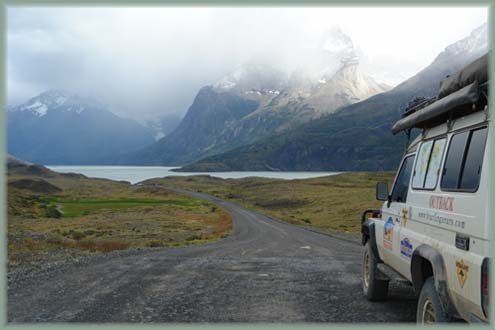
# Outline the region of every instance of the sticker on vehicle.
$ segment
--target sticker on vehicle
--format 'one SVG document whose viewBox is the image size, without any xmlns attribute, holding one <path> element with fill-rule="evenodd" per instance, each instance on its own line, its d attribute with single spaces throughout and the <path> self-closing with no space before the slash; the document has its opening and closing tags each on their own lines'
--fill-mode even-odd
<svg viewBox="0 0 495 330">
<path fill-rule="evenodd" d="M 385 224 L 384 226 L 383 241 L 383 246 L 386 248 L 391 250 L 392 248 L 393 230 L 394 226 L 394 222 L 391 216 L 389 218 Z"/>
<path fill-rule="evenodd" d="M 408 218 L 408 213 L 409 213 L 407 208 L 403 208 L 405 209 L 402 209 L 402 222 L 403 226 L 405 226 L 407 222 Z"/>
<path fill-rule="evenodd" d="M 400 243 L 401 243 L 401 255 L 407 258 L 411 258 L 412 253 L 413 249 L 413 245 L 410 242 L 408 238 L 404 238 Z"/>
<path fill-rule="evenodd" d="M 458 280 L 461 287 L 462 288 L 463 288 L 468 276 L 469 268 L 469 266 L 465 264 L 463 260 L 461 259 L 460 261 L 456 261 L 456 271 Z"/>
<path fill-rule="evenodd" d="M 454 199 L 453 197 L 441 196 L 431 196 L 429 202 L 430 209 L 431 208 L 452 212 L 453 212 L 454 206 Z"/>
</svg>

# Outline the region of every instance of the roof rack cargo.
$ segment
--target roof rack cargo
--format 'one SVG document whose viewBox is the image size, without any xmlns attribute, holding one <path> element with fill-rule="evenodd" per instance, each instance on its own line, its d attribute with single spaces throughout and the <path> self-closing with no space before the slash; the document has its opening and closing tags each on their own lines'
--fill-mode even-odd
<svg viewBox="0 0 495 330">
<path fill-rule="evenodd" d="M 435 102 L 438 98 L 436 96 L 431 98 L 417 97 L 415 98 L 411 101 L 410 102 L 402 115 L 402 118 L 404 118 L 427 106 L 430 104 Z"/>
<path fill-rule="evenodd" d="M 440 90 L 438 96 L 429 99 L 421 98 L 417 98 L 412 101 L 400 120 L 396 122 L 392 128 L 392 133 L 396 134 L 402 131 L 414 128 L 424 128 L 433 126 L 455 115 L 462 115 L 479 109 L 472 105 L 476 105 L 480 99 L 481 94 L 486 90 L 488 81 L 488 53 L 487 53 L 461 70 L 441 82 Z"/>
</svg>

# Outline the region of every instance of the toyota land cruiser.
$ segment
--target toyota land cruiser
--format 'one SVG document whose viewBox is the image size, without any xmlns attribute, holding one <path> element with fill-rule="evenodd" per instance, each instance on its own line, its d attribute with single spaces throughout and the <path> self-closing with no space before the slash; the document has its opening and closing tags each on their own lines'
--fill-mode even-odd
<svg viewBox="0 0 495 330">
<path fill-rule="evenodd" d="M 490 219 L 494 220 L 492 203 L 494 199 L 489 186 L 489 177 L 493 172 L 494 164 L 489 163 L 493 148 L 494 132 L 489 130 L 487 54 L 441 82 L 438 96 L 430 99 L 417 99 L 412 102 L 402 117 L 392 128 L 392 133 L 406 132 L 408 145 L 390 192 L 386 183 L 377 183 L 376 198 L 385 202 L 380 210 L 366 210 L 362 217 L 362 242 L 364 246 L 362 275 L 362 288 L 367 299 L 373 301 L 387 299 L 389 281 L 396 279 L 406 280 L 419 295 L 416 317 L 418 323 L 445 322 L 462 319 L 469 322 L 478 321 L 488 322 L 488 261 L 490 257 L 491 229 Z M 413 132 L 419 132 L 414 141 L 409 142 Z"/>
</svg>

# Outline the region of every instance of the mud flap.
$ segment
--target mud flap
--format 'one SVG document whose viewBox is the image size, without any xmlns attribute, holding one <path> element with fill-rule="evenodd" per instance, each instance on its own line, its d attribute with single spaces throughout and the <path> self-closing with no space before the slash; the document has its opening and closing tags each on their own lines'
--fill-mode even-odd
<svg viewBox="0 0 495 330">
<path fill-rule="evenodd" d="M 375 232 L 375 225 L 374 221 L 368 219 L 362 223 L 362 244 L 364 245 L 368 242 L 374 257 L 378 263 L 382 264 L 383 262 L 379 256 L 377 246 Z M 386 280 L 386 281 L 390 280 L 390 277 L 386 275 L 383 271 L 382 272 L 378 266 L 375 271 L 375 278 L 379 280 Z"/>
</svg>

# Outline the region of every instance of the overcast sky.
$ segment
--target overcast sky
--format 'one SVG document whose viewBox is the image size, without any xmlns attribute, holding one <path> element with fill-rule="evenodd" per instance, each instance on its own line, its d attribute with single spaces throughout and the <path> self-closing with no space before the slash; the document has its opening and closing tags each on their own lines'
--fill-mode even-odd
<svg viewBox="0 0 495 330">
<path fill-rule="evenodd" d="M 468 35 L 475 28 L 487 21 L 488 10 L 482 7 L 446 8 L 386 8 L 382 7 L 366 8 L 318 7 L 298 8 L 229 8 L 215 7 L 209 8 L 191 7 L 105 8 L 9 7 L 7 13 L 7 83 L 8 101 L 10 105 L 18 104 L 45 90 L 57 88 L 99 96 L 111 106 L 113 111 L 124 116 L 139 117 L 162 113 L 184 113 L 200 87 L 214 83 L 242 63 L 256 57 L 296 66 L 309 59 L 304 56 L 308 49 L 317 48 L 325 31 L 337 25 L 351 37 L 355 45 L 366 58 L 367 69 L 376 80 L 394 85 L 408 78 L 429 64 L 446 46 Z"/>
</svg>

